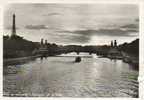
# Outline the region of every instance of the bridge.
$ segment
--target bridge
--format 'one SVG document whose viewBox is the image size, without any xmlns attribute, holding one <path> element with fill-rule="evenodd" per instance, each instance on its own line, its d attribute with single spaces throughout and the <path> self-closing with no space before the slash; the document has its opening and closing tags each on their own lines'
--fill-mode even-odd
<svg viewBox="0 0 144 100">
<path fill-rule="evenodd" d="M 52 47 L 42 47 L 37 50 L 36 53 L 44 57 L 50 56 L 54 56 L 57 55 L 70 53 L 72 52 L 76 52 L 76 53 L 78 56 L 81 52 L 88 53 L 91 55 L 91 54 L 95 54 L 100 56 L 112 58 L 121 58 L 121 54 L 119 50 L 117 48 L 111 47 L 95 47 L 97 46 L 93 47 L 84 47 L 80 46 L 82 47 L 73 46 L 71 49 L 68 45 L 68 48 L 67 46 L 63 46 L 63 47 L 58 46 L 54 48 Z"/>
<path fill-rule="evenodd" d="M 47 41 L 46 39 L 44 44 L 43 39 L 41 39 L 41 42 L 38 49 L 34 51 L 34 54 L 38 54 L 42 56 L 53 56 L 61 54 L 65 54 L 73 52 L 75 52 L 79 55 L 82 52 L 89 53 L 91 55 L 92 53 L 95 54 L 103 56 L 109 56 L 107 55 L 114 56 L 120 55 L 120 51 L 118 49 L 117 44 L 115 39 L 114 43 L 114 45 L 112 41 L 111 44 L 112 45 L 106 46 L 108 45 L 98 46 L 89 46 L 73 45 L 68 45 L 64 46 L 60 45 L 57 45 L 53 43 L 54 44 L 47 43 Z"/>
</svg>

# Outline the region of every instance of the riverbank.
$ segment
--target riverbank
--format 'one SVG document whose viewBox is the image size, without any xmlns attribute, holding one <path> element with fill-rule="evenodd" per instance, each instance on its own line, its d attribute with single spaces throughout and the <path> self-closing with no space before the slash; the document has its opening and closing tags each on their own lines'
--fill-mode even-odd
<svg viewBox="0 0 144 100">
<path fill-rule="evenodd" d="M 31 60 L 36 58 L 41 56 L 39 55 L 35 55 L 37 56 L 31 56 L 23 57 L 13 58 L 3 59 L 3 64 L 6 65 L 19 63 L 23 63 L 26 62 L 31 59 Z"/>
<path fill-rule="evenodd" d="M 137 69 L 139 69 L 139 57 L 128 53 L 122 51 L 121 54 L 122 55 L 115 55 L 114 56 L 112 55 L 103 56 L 106 57 L 110 59 L 120 59 L 124 62 L 132 65 Z"/>
<path fill-rule="evenodd" d="M 123 60 L 124 62 L 129 63 L 135 66 L 139 67 L 139 57 L 137 57 L 133 55 L 129 54 L 125 52 L 122 52 Z"/>
</svg>

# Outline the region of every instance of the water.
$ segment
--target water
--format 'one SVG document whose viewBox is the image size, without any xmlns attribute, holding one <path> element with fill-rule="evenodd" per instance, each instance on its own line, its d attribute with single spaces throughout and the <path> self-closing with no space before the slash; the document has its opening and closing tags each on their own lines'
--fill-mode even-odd
<svg viewBox="0 0 144 100">
<path fill-rule="evenodd" d="M 3 81 L 4 95 L 7 96 L 44 96 L 77 97 L 137 97 L 138 95 L 138 84 L 137 79 L 138 75 L 138 71 L 132 68 L 132 66 L 126 63 L 125 63 L 121 60 L 111 60 L 107 58 L 101 58 L 93 54 L 94 55 L 89 55 L 81 52 L 80 56 L 82 56 L 82 61 L 79 63 L 74 63 L 75 58 L 76 54 L 72 53 L 70 54 L 65 54 L 55 57 L 50 57 L 41 59 L 39 58 L 36 59 L 25 63 L 14 65 L 10 65 L 4 66 L 4 74 Z"/>
</svg>

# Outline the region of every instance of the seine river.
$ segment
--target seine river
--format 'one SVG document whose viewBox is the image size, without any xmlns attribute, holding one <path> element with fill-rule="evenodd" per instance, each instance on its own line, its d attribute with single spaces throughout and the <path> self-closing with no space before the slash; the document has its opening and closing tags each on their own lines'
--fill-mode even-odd
<svg viewBox="0 0 144 100">
<path fill-rule="evenodd" d="M 138 70 L 134 69 L 133 66 L 123 62 L 122 60 L 112 60 L 107 58 L 103 58 L 99 57 L 94 54 L 90 55 L 86 53 L 80 53 L 81 58 L 82 56 L 82 60 L 79 64 L 74 62 L 76 54 L 75 53 L 71 53 L 69 54 L 65 54 L 54 57 L 41 58 L 37 58 L 32 60 L 30 60 L 24 63 L 20 63 L 9 65 L 5 65 L 4 67 L 3 86 L 3 90 L 4 96 L 41 96 L 64 97 L 137 97 L 138 95 L 138 84 L 137 80 L 138 74 Z"/>
</svg>

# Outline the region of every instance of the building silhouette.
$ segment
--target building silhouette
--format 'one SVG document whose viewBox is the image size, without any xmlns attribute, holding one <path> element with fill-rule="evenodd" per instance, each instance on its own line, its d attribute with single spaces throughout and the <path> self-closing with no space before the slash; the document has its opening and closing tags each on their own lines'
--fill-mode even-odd
<svg viewBox="0 0 144 100">
<path fill-rule="evenodd" d="M 15 14 L 13 14 L 12 27 L 12 32 L 11 37 L 17 36 L 16 35 L 16 29 L 15 18 Z"/>
<path fill-rule="evenodd" d="M 114 47 L 117 47 L 117 42 L 118 41 L 114 40 Z"/>
<path fill-rule="evenodd" d="M 12 19 L 12 31 L 11 35 L 9 39 L 18 40 L 22 40 L 24 38 L 16 34 L 16 18 L 15 14 L 13 14 Z"/>
<path fill-rule="evenodd" d="M 41 40 L 41 44 L 43 47 L 44 42 L 43 44 L 43 37 Z"/>
<path fill-rule="evenodd" d="M 111 47 L 113 47 L 113 41 L 111 41 Z"/>
<path fill-rule="evenodd" d="M 117 47 L 117 41 L 115 40 L 113 41 L 112 39 L 111 44 L 112 49 L 113 47 Z"/>
</svg>

